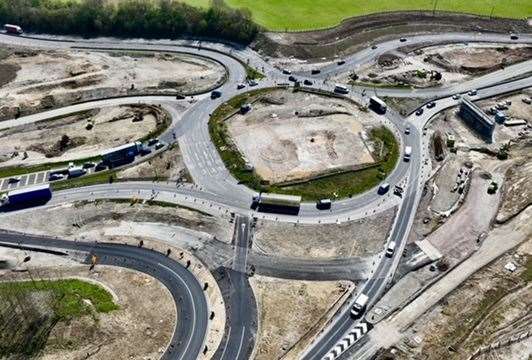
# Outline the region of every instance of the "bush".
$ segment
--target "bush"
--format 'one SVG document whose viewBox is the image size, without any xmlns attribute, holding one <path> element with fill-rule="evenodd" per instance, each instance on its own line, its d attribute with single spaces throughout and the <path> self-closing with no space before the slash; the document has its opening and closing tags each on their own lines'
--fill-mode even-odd
<svg viewBox="0 0 532 360">
<path fill-rule="evenodd" d="M 26 30 L 34 32 L 88 36 L 105 36 L 159 38 L 174 38 L 184 36 L 198 36 L 213 37 L 247 44 L 255 38 L 260 28 L 252 21 L 249 11 L 240 9 L 230 9 L 220 1 L 213 2 L 212 6 L 207 9 L 196 8 L 176 1 L 168 0 L 139 1 L 133 0 L 121 1 L 115 4 L 106 0 L 55 1 L 43 0 L 1 0 L 0 5 L 0 22 L 18 24 Z"/>
</svg>

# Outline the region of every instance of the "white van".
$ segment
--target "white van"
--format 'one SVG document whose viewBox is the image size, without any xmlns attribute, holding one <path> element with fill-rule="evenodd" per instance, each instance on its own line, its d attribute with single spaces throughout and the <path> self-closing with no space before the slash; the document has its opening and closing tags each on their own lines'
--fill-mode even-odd
<svg viewBox="0 0 532 360">
<path fill-rule="evenodd" d="M 394 253 L 396 245 L 397 244 L 393 241 L 391 241 L 388 245 L 388 246 L 386 250 L 385 255 L 388 257 L 392 257 Z"/>
<path fill-rule="evenodd" d="M 359 317 L 365 309 L 368 302 L 369 298 L 368 296 L 362 293 L 357 297 L 357 298 L 355 302 L 352 307 L 351 312 L 352 317 Z"/>
</svg>

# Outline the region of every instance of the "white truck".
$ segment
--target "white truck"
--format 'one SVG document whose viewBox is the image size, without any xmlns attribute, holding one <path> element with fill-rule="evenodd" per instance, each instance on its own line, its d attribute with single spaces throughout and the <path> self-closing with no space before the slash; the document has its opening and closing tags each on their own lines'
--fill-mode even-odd
<svg viewBox="0 0 532 360">
<path fill-rule="evenodd" d="M 404 152 L 404 161 L 406 162 L 410 161 L 412 152 L 412 147 L 410 146 L 406 146 Z"/>
<path fill-rule="evenodd" d="M 362 293 L 356 298 L 355 303 L 354 303 L 351 310 L 351 315 L 356 318 L 360 316 L 363 312 L 364 311 L 369 300 L 369 298 L 366 294 Z"/>
</svg>

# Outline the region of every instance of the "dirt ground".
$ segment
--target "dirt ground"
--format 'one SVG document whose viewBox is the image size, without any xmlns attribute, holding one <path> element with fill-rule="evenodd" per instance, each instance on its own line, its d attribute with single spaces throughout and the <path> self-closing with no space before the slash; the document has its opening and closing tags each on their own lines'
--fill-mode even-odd
<svg viewBox="0 0 532 360">
<path fill-rule="evenodd" d="M 152 179 L 182 182 L 193 182 L 185 166 L 181 152 L 177 144 L 172 144 L 169 148 L 162 153 L 154 157 L 147 161 L 120 171 L 117 175 L 117 179 L 126 179 L 130 180 L 139 179 Z"/>
<path fill-rule="evenodd" d="M 406 49 L 407 53 L 399 51 L 382 55 L 375 64 L 368 64 L 337 76 L 334 81 L 344 83 L 354 83 L 359 82 L 395 86 L 431 87 L 465 81 L 475 77 L 521 61 L 532 59 L 532 48 L 525 45 L 506 45 L 477 43 L 473 44 L 453 44 L 433 46 L 418 48 L 413 51 Z M 351 74 L 356 74 L 359 78 L 353 78 Z M 440 74 L 441 78 L 435 77 L 436 73 Z"/>
<path fill-rule="evenodd" d="M 463 192 L 461 193 L 459 189 L 460 185 L 467 185 L 470 176 L 470 170 L 464 165 L 459 156 L 455 154 L 449 154 L 447 158 L 441 166 L 436 175 L 431 183 L 433 187 L 433 197 L 430 205 L 430 209 L 437 214 L 446 214 L 450 212 L 462 196 Z"/>
<path fill-rule="evenodd" d="M 510 168 L 506 174 L 506 178 L 503 193 L 503 199 L 496 218 L 498 222 L 505 222 L 520 212 L 532 203 L 532 188 L 529 183 L 532 183 L 532 160 L 530 152 L 530 146 L 524 149 L 528 154 L 524 156 L 524 158 L 516 161 L 516 163 Z"/>
<path fill-rule="evenodd" d="M 228 130 L 233 140 L 246 159 L 253 165 L 256 172 L 261 178 L 274 184 L 315 177 L 316 175 L 342 169 L 354 169 L 374 162 L 367 139 L 367 126 L 378 125 L 377 120 L 370 112 L 361 112 L 356 105 L 339 99 L 321 96 L 304 92 L 289 92 L 280 90 L 272 92 L 253 104 L 251 111 L 245 115 L 237 114 L 228 120 Z"/>
<path fill-rule="evenodd" d="M 493 19 L 457 13 L 409 11 L 411 12 L 398 12 L 368 15 L 348 19 L 336 27 L 324 30 L 304 32 L 268 33 L 263 36 L 254 44 L 255 48 L 270 56 L 277 57 L 291 57 L 313 61 L 320 61 L 351 53 L 387 39 L 397 38 L 399 34 L 458 32 L 492 32 L 511 33 L 528 32 L 529 28 L 526 20 Z"/>
<path fill-rule="evenodd" d="M 501 110 L 511 119 L 521 119 L 526 120 L 529 124 L 532 123 L 532 105 L 524 102 L 523 100 L 530 99 L 532 100 L 532 89 L 525 89 L 518 93 L 514 94 L 501 96 L 488 99 L 477 102 L 477 105 L 481 107 L 485 112 L 488 112 L 490 108 L 502 103 L 509 101 L 511 103 L 506 110 Z"/>
<path fill-rule="evenodd" d="M 97 156 L 104 150 L 138 140 L 155 129 L 171 122 L 166 112 L 154 106 L 123 106 L 97 109 L 57 119 L 39 122 L 29 125 L 18 126 L 0 131 L 0 160 L 3 166 L 20 165 L 31 165 L 46 162 L 66 161 Z M 65 136 L 69 137 L 67 141 L 63 141 Z M 12 155 L 18 153 L 17 157 Z"/>
<path fill-rule="evenodd" d="M 493 136 L 493 144 L 488 146 L 485 141 L 473 130 L 465 124 L 465 122 L 456 114 L 457 108 L 451 108 L 442 113 L 438 114 L 431 122 L 428 128 L 439 130 L 446 137 L 449 133 L 455 137 L 455 147 L 459 148 L 463 147 L 468 148 L 490 148 L 496 152 L 499 146 L 511 140 L 514 141 L 523 138 L 529 138 L 530 134 L 525 125 L 513 126 L 505 126 L 500 124 L 496 124 Z M 518 103 L 512 101 L 512 105 Z M 531 105 L 526 105 L 531 107 Z"/>
<path fill-rule="evenodd" d="M 203 58 L 180 54 L 117 53 L 70 51 L 42 51 L 22 49 L 12 49 L 10 55 L 0 61 L 0 65 L 11 72 L 2 77 L 0 91 L 0 120 L 37 111 L 41 109 L 55 107 L 75 102 L 97 98 L 138 93 L 193 93 L 206 91 L 220 83 L 226 74 L 222 65 Z"/>
<path fill-rule="evenodd" d="M 379 214 L 354 221 L 337 224 L 323 224 L 319 225 L 289 224 L 259 220 L 257 224 L 253 245 L 254 249 L 259 252 L 279 256 L 309 258 L 328 258 L 362 256 L 370 256 L 382 250 L 393 221 L 396 209 L 392 208 Z"/>
<path fill-rule="evenodd" d="M 286 359 L 296 359 L 301 356 L 301 352 L 291 351 L 289 356 L 283 357 L 289 351 L 300 341 L 304 341 L 312 334 L 308 334 L 319 321 L 335 304 L 346 292 L 351 283 L 344 281 L 325 281 L 319 282 L 286 280 L 259 276 L 255 276 L 249 279 L 258 303 L 259 315 L 259 323 L 258 338 L 255 348 L 255 360 Z"/>
<path fill-rule="evenodd" d="M 530 262 L 532 254 L 532 240 L 528 240 L 515 251 L 508 253 L 475 274 L 443 300 L 434 308 L 417 320 L 408 332 L 408 340 L 399 346 L 394 359 L 467 359 L 479 346 L 486 346 L 498 341 L 503 341 L 530 329 L 532 318 L 529 311 L 532 292 L 530 285 Z M 510 360 L 522 359 L 527 360 L 531 355 L 530 338 L 511 346 L 506 346 L 476 358 L 483 360 L 491 359 Z M 518 266 L 514 273 L 503 268 L 509 261 Z"/>
<path fill-rule="evenodd" d="M 214 217 L 185 208 L 143 204 L 132 204 L 128 201 L 123 202 L 103 201 L 83 202 L 56 206 L 43 210 L 31 210 L 17 214 L 12 214 L 0 217 L 0 228 L 46 235 L 52 235 L 78 238 L 88 240 L 100 240 L 106 229 L 129 227 L 139 224 L 148 228 L 161 224 L 173 227 L 173 232 L 183 232 L 182 237 L 210 239 L 214 237 L 218 240 L 230 243 L 232 236 L 232 228 L 226 219 Z"/>
<path fill-rule="evenodd" d="M 44 351 L 38 358 L 47 360 L 80 359 L 158 359 L 171 339 L 176 320 L 176 312 L 173 300 L 167 289 L 153 278 L 139 272 L 108 266 L 97 266 L 94 271 L 89 271 L 88 266 L 70 264 L 58 267 L 54 264 L 58 257 L 53 257 L 54 267 L 50 267 L 51 259 L 43 260 L 41 254 L 31 253 L 32 260 L 24 265 L 30 269 L 34 277 L 47 278 L 75 277 L 98 283 L 111 292 L 120 309 L 107 313 L 99 313 L 96 318 L 87 316 L 65 323 L 61 322 L 56 325 L 51 333 Z M 0 271 L 1 280 L 16 279 L 27 279 L 30 273 L 16 273 L 8 271 Z M 11 250 L 10 256 L 22 259 L 27 254 L 21 251 Z M 43 265 L 48 261 L 48 266 L 33 266 L 34 261 Z"/>
</svg>

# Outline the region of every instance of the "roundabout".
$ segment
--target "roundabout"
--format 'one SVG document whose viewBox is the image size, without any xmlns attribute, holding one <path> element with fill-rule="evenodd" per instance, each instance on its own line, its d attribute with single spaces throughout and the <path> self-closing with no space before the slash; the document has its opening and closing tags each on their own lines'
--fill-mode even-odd
<svg viewBox="0 0 532 360">
<path fill-rule="evenodd" d="M 185 54 L 192 57 L 199 56 L 222 65 L 226 72 L 223 83 L 216 83 L 217 96 L 208 91 L 182 96 L 160 94 L 105 97 L 6 120 L 0 123 L 0 130 L 8 132 L 23 126 L 30 127 L 59 118 L 97 109 L 112 109 L 119 106 L 156 106 L 169 115 L 170 121 L 164 129 L 141 140 L 147 143 L 152 139 L 163 146 L 147 157 L 137 156 L 134 161 L 117 169 L 109 168 L 92 182 L 89 174 L 63 182 L 72 184 L 54 192 L 51 201 L 31 211 L 39 211 L 69 203 L 107 199 L 155 201 L 193 209 L 215 217 L 227 217 L 236 229 L 230 246 L 220 246 L 228 257 L 219 275 L 227 285 L 224 301 L 227 311 L 224 336 L 217 350 L 205 347 L 209 324 L 209 304 L 197 279 L 186 268 L 160 253 L 129 245 L 69 241 L 9 232 L 2 233 L 1 244 L 40 251 L 50 248 L 98 255 L 103 263 L 131 268 L 153 275 L 169 289 L 182 316 L 191 326 L 179 323 L 162 358 L 175 359 L 197 359 L 202 352 L 213 352 L 216 359 L 246 359 L 251 357 L 257 336 L 257 304 L 247 278 L 256 272 L 284 274 L 278 277 L 331 279 L 340 271 L 346 279 L 359 281 L 359 285 L 339 307 L 301 355 L 302 359 L 337 359 L 353 344 L 340 348 L 354 327 L 367 325 L 366 320 L 353 318 L 349 311 L 358 294 L 367 294 L 370 309 L 389 287 L 401 259 L 427 179 L 431 177 L 429 141 L 424 129 L 436 115 L 459 104 L 454 95 L 477 89 L 474 101 L 529 88 L 532 84 L 532 59 L 461 82 L 421 89 L 391 88 L 352 85 L 346 94 L 339 94 L 327 79 L 363 65 L 371 64 L 382 54 L 395 51 L 403 45 L 398 39 L 386 41 L 348 56 L 343 64 L 324 64 L 317 75 L 306 70 L 292 73 L 299 79 L 295 85 L 287 82 L 288 75 L 249 48 L 235 48 L 225 44 L 189 41 L 121 41 L 110 39 L 88 40 L 34 36 L 15 37 L 1 34 L 0 41 L 4 45 L 68 51 L 119 51 Z M 288 256 L 281 258 L 250 250 L 257 220 L 298 225 L 343 224 L 392 211 L 395 215 L 381 246 L 395 245 L 393 256 L 385 257 L 382 251 L 371 256 L 315 261 L 298 261 Z M 173 147 L 177 149 L 186 172 L 185 180 L 163 179 L 156 181 L 115 181 L 117 171 L 151 163 L 150 156 L 159 156 Z M 252 208 L 253 198 L 257 192 L 297 195 L 303 198 L 296 214 L 264 213 Z M 507 34 L 487 34 L 443 33 L 438 35 L 416 35 L 408 38 L 408 44 L 475 42 L 508 43 Z M 429 108 L 425 103 L 406 117 L 389 107 L 383 115 L 369 109 L 370 99 L 375 93 L 380 97 L 419 98 L 435 104 Z M 39 172 L 56 170 L 53 165 L 44 170 L 15 174 L 25 178 L 1 191 L 36 186 Z M 401 193 L 378 193 L 382 182 L 402 189 Z M 332 199 L 330 210 L 318 209 L 315 200 Z M 266 76 L 251 82 L 248 76 L 250 67 Z M 530 46 L 532 38 L 523 34 L 516 42 Z M 28 209 L 1 214 L 7 217 L 25 213 Z M 404 160 L 406 147 L 412 150 L 409 161 Z M 313 85 L 300 86 L 305 79 Z M 154 130 L 135 128 L 143 133 Z M 49 183 L 43 175 L 40 183 Z"/>
</svg>

